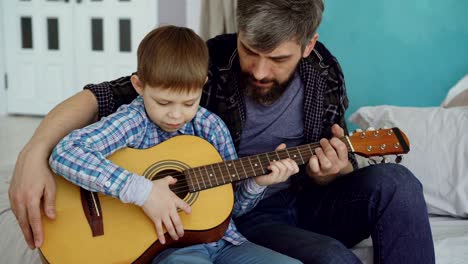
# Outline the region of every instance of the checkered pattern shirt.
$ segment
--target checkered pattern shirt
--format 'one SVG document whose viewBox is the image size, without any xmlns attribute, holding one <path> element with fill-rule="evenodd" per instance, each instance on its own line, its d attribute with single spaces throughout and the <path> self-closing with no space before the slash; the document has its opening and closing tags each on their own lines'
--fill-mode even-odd
<svg viewBox="0 0 468 264">
<path fill-rule="evenodd" d="M 91 191 L 99 192 L 119 198 L 124 202 L 134 203 L 141 206 L 146 200 L 152 188 L 152 181 L 126 170 L 110 162 L 105 158 L 118 150 L 125 147 L 140 149 L 149 148 L 170 138 L 179 135 L 194 135 L 204 138 L 216 148 L 224 160 L 231 160 L 237 157 L 229 132 L 221 119 L 201 106 L 192 120 L 177 131 L 170 133 L 162 130 L 147 117 L 142 98 L 138 97 L 128 105 L 121 106 L 116 112 L 85 128 L 76 130 L 61 140 L 54 149 L 50 158 L 50 165 L 53 171 L 77 185 Z M 262 196 L 264 188 L 257 185 L 253 179 L 249 179 L 238 184 L 236 189 L 235 204 L 233 212 L 234 217 L 245 213 L 255 206 Z M 240 244 L 246 240 L 237 230 L 232 219 L 223 239 L 234 244 Z"/>
</svg>

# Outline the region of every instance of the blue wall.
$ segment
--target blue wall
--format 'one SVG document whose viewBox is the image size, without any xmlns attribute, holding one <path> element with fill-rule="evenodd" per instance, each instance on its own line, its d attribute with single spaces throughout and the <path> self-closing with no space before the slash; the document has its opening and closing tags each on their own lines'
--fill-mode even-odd
<svg viewBox="0 0 468 264">
<path fill-rule="evenodd" d="M 350 104 L 347 116 L 362 106 L 371 105 L 388 104 L 404 106 L 435 106 L 440 104 L 449 89 L 468 72 L 468 0 L 365 0 L 327 0 L 325 4 L 325 14 L 319 30 L 319 38 L 339 60 L 344 72 Z"/>
</svg>

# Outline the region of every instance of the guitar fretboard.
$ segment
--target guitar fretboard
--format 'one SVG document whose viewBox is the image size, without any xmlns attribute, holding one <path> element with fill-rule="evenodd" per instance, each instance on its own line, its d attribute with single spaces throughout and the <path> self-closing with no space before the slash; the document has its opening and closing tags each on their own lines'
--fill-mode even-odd
<svg viewBox="0 0 468 264">
<path fill-rule="evenodd" d="M 321 146 L 318 142 L 289 148 L 283 150 L 270 152 L 241 158 L 236 160 L 221 162 L 203 166 L 191 168 L 184 171 L 188 183 L 189 191 L 194 192 L 249 178 L 268 174 L 269 172 L 268 167 L 271 162 L 283 159 L 289 158 L 293 160 L 299 165 L 307 163 L 310 158 L 315 153 L 314 149 Z M 343 137 L 339 139 L 346 144 L 349 152 L 353 151 L 346 137 Z"/>
</svg>

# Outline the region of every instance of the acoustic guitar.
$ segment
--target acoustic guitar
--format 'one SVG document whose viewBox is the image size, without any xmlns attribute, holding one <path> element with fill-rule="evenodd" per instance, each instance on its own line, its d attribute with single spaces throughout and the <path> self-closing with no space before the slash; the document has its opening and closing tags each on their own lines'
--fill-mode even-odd
<svg viewBox="0 0 468 264">
<path fill-rule="evenodd" d="M 271 161 L 290 158 L 296 161 L 299 165 L 307 163 L 320 143 L 313 143 L 223 162 L 215 148 L 205 140 L 195 136 L 176 136 L 151 148 L 141 150 L 128 148 L 121 149 L 107 158 L 114 163 L 128 170 L 153 180 L 170 175 L 178 179 L 177 183 L 170 187 L 172 191 L 192 206 L 192 214 L 179 213 L 185 232 L 184 237 L 175 242 L 166 234 L 167 241 L 165 245 L 160 244 L 153 224 L 140 207 L 130 204 L 125 204 L 110 196 L 87 191 L 69 182 L 60 176 L 56 175 L 56 220 L 51 220 L 43 216 L 44 243 L 40 250 L 43 263 L 148 263 L 161 251 L 168 247 L 178 247 L 216 241 L 222 237 L 229 223 L 234 200 L 232 183 L 247 178 L 268 174 L 267 167 Z M 397 128 L 354 133 L 352 136 L 342 136 L 341 140 L 347 145 L 348 151 L 365 157 L 407 153 L 410 145 L 405 134 Z"/>
</svg>

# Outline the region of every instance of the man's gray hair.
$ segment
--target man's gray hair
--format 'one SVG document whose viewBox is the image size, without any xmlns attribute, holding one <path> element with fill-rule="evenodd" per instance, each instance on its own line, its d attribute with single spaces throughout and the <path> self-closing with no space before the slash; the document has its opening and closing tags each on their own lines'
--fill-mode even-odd
<svg viewBox="0 0 468 264">
<path fill-rule="evenodd" d="M 261 51 L 269 52 L 285 41 L 296 40 L 303 50 L 306 45 L 313 37 L 321 21 L 324 8 L 323 0 L 238 0 L 237 11 L 237 15 L 238 29 L 242 34 L 248 45 Z"/>
</svg>

